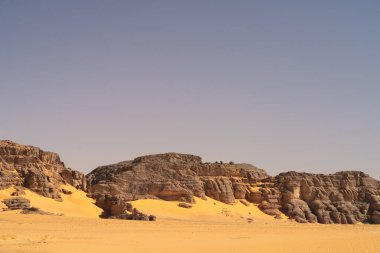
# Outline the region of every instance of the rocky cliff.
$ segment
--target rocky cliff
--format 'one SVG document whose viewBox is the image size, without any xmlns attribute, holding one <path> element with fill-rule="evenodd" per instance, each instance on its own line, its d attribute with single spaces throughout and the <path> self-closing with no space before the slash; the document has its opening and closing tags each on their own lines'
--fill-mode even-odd
<svg viewBox="0 0 380 253">
<path fill-rule="evenodd" d="M 309 222 L 351 224 L 359 222 L 380 224 L 380 182 L 361 172 L 350 171 L 337 173 L 332 175 L 323 175 L 291 172 L 283 173 L 275 177 L 268 176 L 266 172 L 251 165 L 243 164 L 203 163 L 199 156 L 172 153 L 139 157 L 133 160 L 111 165 L 99 167 L 87 175 L 88 183 L 88 192 L 95 199 L 98 206 L 104 209 L 106 216 L 118 217 L 126 210 L 128 201 L 145 198 L 194 202 L 194 196 L 202 198 L 209 197 L 229 204 L 234 203 L 236 199 L 244 199 L 249 202 L 257 204 L 265 212 L 278 218 L 284 213 L 298 222 Z"/>
<path fill-rule="evenodd" d="M 298 222 L 317 222 L 325 224 L 353 224 L 358 222 L 380 224 L 380 182 L 372 178 L 363 172 L 353 171 L 343 171 L 335 174 L 327 175 L 302 173 L 292 172 L 282 173 L 274 178 L 267 178 L 264 187 L 259 187 L 256 192 L 254 197 L 251 201 L 259 204 L 262 209 L 269 214 L 276 214 L 281 211 Z"/>
<path fill-rule="evenodd" d="M 11 187 L 9 186 L 23 187 L 27 188 L 43 196 L 60 200 L 61 198 L 59 187 L 60 184 L 69 184 L 79 189 L 85 190 L 86 186 L 86 180 L 83 174 L 65 167 L 64 163 L 60 161 L 58 154 L 50 152 L 46 152 L 36 147 L 22 145 L 9 141 L 0 141 L 0 189 Z"/>
<path fill-rule="evenodd" d="M 123 212 L 127 201 L 145 198 L 194 202 L 194 196 L 204 198 L 207 196 L 226 203 L 234 203 L 236 198 L 244 198 L 249 191 L 249 185 L 268 177 L 266 172 L 251 165 L 243 164 L 202 163 L 201 158 L 197 156 L 172 153 L 167 154 L 153 155 L 140 157 L 133 160 L 107 166 L 103 166 L 96 169 L 87 175 L 88 183 L 88 190 L 91 196 L 97 200 L 97 205 L 104 209 L 107 214 L 111 216 L 118 216 Z"/>
</svg>

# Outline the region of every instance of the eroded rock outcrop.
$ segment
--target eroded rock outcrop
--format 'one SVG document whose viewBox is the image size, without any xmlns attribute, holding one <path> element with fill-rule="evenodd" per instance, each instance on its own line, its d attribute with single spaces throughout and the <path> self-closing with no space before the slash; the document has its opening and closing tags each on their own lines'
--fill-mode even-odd
<svg viewBox="0 0 380 253">
<path fill-rule="evenodd" d="M 59 190 L 59 185 L 67 183 L 79 189 L 85 190 L 86 184 L 85 176 L 81 173 L 65 167 L 64 163 L 60 161 L 58 154 L 44 151 L 36 147 L 22 145 L 9 141 L 0 141 L 0 189 L 4 189 L 13 186 L 27 188 L 43 196 L 60 200 L 61 196 Z"/>
<path fill-rule="evenodd" d="M 111 216 L 119 215 L 126 208 L 125 204 L 129 201 L 146 198 L 181 201 L 190 203 L 194 203 L 194 197 L 205 198 L 206 196 L 227 203 L 234 203 L 236 198 L 244 198 L 249 192 L 250 183 L 254 183 L 268 177 L 266 172 L 251 165 L 241 164 L 202 163 L 201 158 L 197 156 L 172 153 L 144 156 L 133 160 L 107 166 L 103 166 L 96 169 L 87 175 L 88 181 L 88 190 L 91 196 L 96 199 L 98 206 L 104 209 L 107 214 Z"/>
<path fill-rule="evenodd" d="M 380 210 L 380 182 L 370 177 L 366 174 L 362 172 L 352 171 L 346 171 L 328 175 L 291 172 L 282 173 L 274 178 L 266 179 L 271 183 L 259 188 L 255 200 L 263 201 L 266 205 L 260 205 L 264 212 L 273 213 L 281 211 L 298 222 L 317 222 L 325 224 L 353 224 L 359 222 L 379 224 L 378 213 Z"/>
<path fill-rule="evenodd" d="M 16 190 L 10 195 L 14 197 L 5 201 L 8 207 L 26 210 L 33 213 L 23 195 L 23 189 L 27 188 L 43 196 L 60 200 L 62 194 L 71 195 L 70 191 L 60 189 L 60 184 L 69 184 L 79 189 L 88 191 L 88 195 L 96 200 L 96 204 L 104 210 L 103 217 L 112 218 L 146 220 L 156 220 L 155 216 L 144 214 L 133 208 L 129 201 L 148 198 L 182 202 L 183 207 L 189 207 L 196 197 L 203 198 L 208 197 L 229 204 L 235 203 L 237 199 L 246 205 L 255 204 L 264 212 L 277 218 L 282 218 L 284 214 L 298 222 L 351 224 L 358 222 L 380 224 L 380 182 L 361 172 L 355 171 L 346 171 L 328 175 L 291 172 L 282 173 L 275 177 L 268 176 L 265 171 L 248 164 L 203 163 L 199 156 L 171 153 L 143 156 L 130 161 L 99 167 L 85 177 L 82 173 L 67 168 L 56 153 L 42 151 L 37 147 L 20 145 L 10 141 L 0 141 L 0 190 L 13 186 Z"/>
<path fill-rule="evenodd" d="M 105 215 L 116 216 L 125 212 L 128 201 L 147 198 L 169 200 L 173 200 L 190 203 L 194 203 L 194 197 L 205 198 L 206 196 L 228 204 L 234 203 L 237 199 L 256 204 L 266 213 L 280 219 L 284 214 L 300 223 L 315 222 L 326 224 L 334 223 L 345 224 L 353 224 L 359 222 L 379 224 L 380 220 L 380 182 L 361 172 L 352 171 L 340 172 L 330 175 L 324 175 L 292 172 L 282 173 L 275 177 L 270 177 L 262 170 L 251 165 L 243 164 L 203 163 L 199 156 L 172 153 L 139 157 L 134 160 L 97 168 L 87 176 L 89 194 L 96 199 L 97 205 L 105 210 Z"/>
<path fill-rule="evenodd" d="M 27 199 L 23 197 L 15 197 L 11 198 L 8 198 L 3 200 L 2 202 L 6 205 L 8 210 L 29 209 L 27 208 L 30 208 L 30 201 Z"/>
</svg>

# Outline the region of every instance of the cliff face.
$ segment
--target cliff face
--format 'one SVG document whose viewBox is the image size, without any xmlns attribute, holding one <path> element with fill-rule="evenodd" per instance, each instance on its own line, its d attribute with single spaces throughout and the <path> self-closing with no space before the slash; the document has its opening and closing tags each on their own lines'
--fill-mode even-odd
<svg viewBox="0 0 380 253">
<path fill-rule="evenodd" d="M 281 211 L 298 222 L 317 222 L 325 224 L 330 224 L 334 223 L 343 224 L 353 224 L 359 222 L 380 224 L 380 182 L 361 172 L 353 171 L 345 171 L 330 175 L 313 174 L 292 172 L 282 173 L 274 178 L 270 178 L 266 179 L 267 183 L 263 187 L 259 187 L 252 202 L 260 204 L 263 211 L 269 214 L 276 214 Z"/>
<path fill-rule="evenodd" d="M 27 188 L 43 196 L 60 200 L 61 198 L 58 186 L 63 183 L 67 183 L 79 189 L 85 190 L 86 186 L 85 176 L 81 173 L 65 167 L 64 163 L 60 161 L 58 154 L 50 152 L 46 152 L 36 147 L 20 145 L 11 141 L 0 141 L 0 190 L 12 186 L 19 186 Z"/>
<path fill-rule="evenodd" d="M 118 216 L 123 210 L 127 201 L 145 198 L 153 198 L 167 200 L 173 200 L 189 202 L 194 202 L 194 196 L 204 198 L 207 196 L 226 203 L 233 203 L 236 198 L 243 198 L 249 191 L 249 185 L 268 177 L 266 172 L 251 165 L 243 164 L 238 164 L 202 163 L 201 158 L 197 156 L 172 153 L 167 154 L 153 155 L 140 157 L 133 160 L 112 165 L 99 167 L 87 175 L 88 183 L 88 190 L 91 196 L 97 200 L 97 204 L 105 210 L 108 215 L 113 216 Z"/>
<path fill-rule="evenodd" d="M 201 158 L 197 156 L 172 153 L 139 157 L 134 160 L 111 165 L 99 167 L 87 175 L 89 194 L 97 200 L 97 205 L 104 209 L 106 216 L 118 216 L 124 212 L 128 201 L 145 198 L 182 201 L 192 203 L 194 196 L 202 198 L 209 197 L 229 204 L 234 203 L 236 199 L 244 199 L 249 202 L 257 204 L 265 213 L 278 217 L 283 213 L 299 222 L 309 222 L 349 224 L 360 222 L 380 224 L 380 182 L 361 172 L 341 172 L 331 175 L 325 175 L 291 172 L 283 173 L 275 177 L 270 177 L 262 170 L 248 164 L 238 164 L 202 163 Z"/>
</svg>

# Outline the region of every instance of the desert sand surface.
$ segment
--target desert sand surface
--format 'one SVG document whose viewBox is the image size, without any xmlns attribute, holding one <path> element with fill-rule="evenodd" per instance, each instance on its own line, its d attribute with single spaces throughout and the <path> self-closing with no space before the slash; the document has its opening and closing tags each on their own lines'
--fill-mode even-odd
<svg viewBox="0 0 380 253">
<path fill-rule="evenodd" d="M 269 222 L 273 222 L 274 218 L 262 212 L 257 206 L 244 201 L 245 205 L 240 202 L 238 199 L 233 206 L 210 198 L 202 199 L 194 197 L 196 202 L 190 209 L 177 207 L 180 202 L 174 201 L 166 201 L 150 199 L 146 199 L 134 201 L 131 202 L 133 206 L 144 213 L 152 214 L 156 215 L 159 219 L 167 219 L 190 220 L 197 221 L 201 220 L 216 221 L 242 221 Z M 287 218 L 284 214 L 283 221 L 287 220 Z"/>
<path fill-rule="evenodd" d="M 57 201 L 53 199 L 42 196 L 34 192 L 24 188 L 25 193 L 22 197 L 29 199 L 31 207 L 36 207 L 41 209 L 44 211 L 50 212 L 59 215 L 64 215 L 66 216 L 96 218 L 102 213 L 102 209 L 94 205 L 95 201 L 92 199 L 87 197 L 85 192 L 79 190 L 69 185 L 61 185 L 61 187 L 71 192 L 70 195 L 61 194 L 63 201 Z M 4 190 L 0 190 L 0 208 L 6 207 L 1 201 L 7 198 L 12 198 L 11 194 L 15 189 L 12 187 Z"/>
<path fill-rule="evenodd" d="M 263 213 L 255 205 L 246 206 L 239 202 L 234 205 L 229 205 L 210 199 L 205 200 L 197 199 L 192 208 L 186 209 L 177 206 L 178 202 L 169 202 L 158 200 L 140 200 L 132 202 L 135 207 L 142 211 L 157 215 L 157 222 L 103 219 L 97 218 L 101 210 L 93 205 L 93 200 L 86 197 L 85 193 L 72 188 L 68 188 L 74 194 L 64 196 L 64 201 L 58 202 L 38 195 L 27 190 L 25 197 L 31 200 L 32 206 L 38 207 L 46 211 L 60 214 L 60 216 L 29 214 L 21 214 L 17 211 L 8 211 L 0 212 L 0 253 L 74 253 L 133 252 L 190 252 L 279 252 L 312 253 L 316 252 L 335 253 L 351 252 L 380 253 L 380 227 L 375 225 L 339 225 L 299 224 L 287 219 L 277 220 Z M 0 190 L 0 199 L 6 197 L 11 193 L 13 189 Z M 253 219 L 249 223 L 247 218 Z"/>
<path fill-rule="evenodd" d="M 0 253 L 11 253 L 21 252 L 38 253 L 54 252 L 58 253 L 133 252 L 227 252 L 294 252 L 305 253 L 324 252 L 338 253 L 355 252 L 376 253 L 380 252 L 380 228 L 376 226 L 360 225 L 317 225 L 289 223 L 249 223 L 226 220 L 217 222 L 205 220 L 198 221 L 161 219 L 156 222 L 113 220 L 108 220 L 62 216 L 23 215 L 12 212 L 2 212 L 0 216 Z"/>
</svg>

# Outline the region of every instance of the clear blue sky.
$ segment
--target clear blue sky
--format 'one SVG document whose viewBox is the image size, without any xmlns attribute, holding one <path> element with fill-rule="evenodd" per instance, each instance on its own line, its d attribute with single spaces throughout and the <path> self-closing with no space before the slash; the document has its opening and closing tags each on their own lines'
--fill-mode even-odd
<svg viewBox="0 0 380 253">
<path fill-rule="evenodd" d="M 362 170 L 380 179 L 380 1 L 322 1 L 220 1 L 136 1 L 21 1 L 1 0 L 0 5 L 0 139 L 9 139 L 25 144 L 30 144 L 59 153 L 66 164 L 75 169 L 87 172 L 99 165 L 131 159 L 139 155 L 173 151 L 200 155 L 207 161 L 219 160 L 252 163 L 274 175 L 281 171 L 293 170 L 324 173 L 342 170 Z"/>
</svg>

